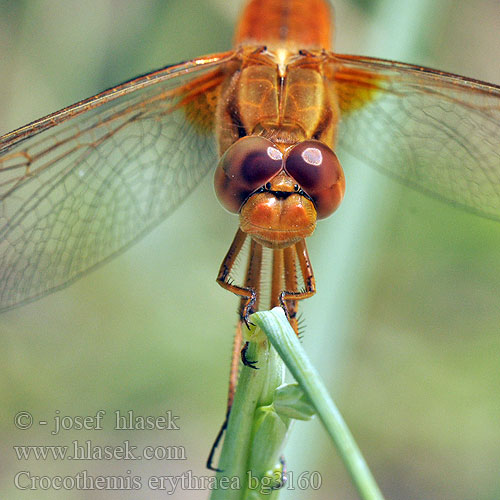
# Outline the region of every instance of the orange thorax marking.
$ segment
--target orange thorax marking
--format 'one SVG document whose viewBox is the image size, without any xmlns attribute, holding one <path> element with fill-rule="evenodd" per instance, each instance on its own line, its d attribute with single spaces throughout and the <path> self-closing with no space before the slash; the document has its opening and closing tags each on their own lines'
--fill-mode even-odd
<svg viewBox="0 0 500 500">
<path fill-rule="evenodd" d="M 242 131 L 234 129 L 235 116 L 246 135 L 258 134 L 266 136 L 282 149 L 305 139 L 314 137 L 333 147 L 337 117 L 337 102 L 334 85 L 323 77 L 321 53 L 301 55 L 297 52 L 290 52 L 284 49 L 279 49 L 275 52 L 248 47 L 240 50 L 241 63 L 239 67 L 226 82 L 226 88 L 222 91 L 219 110 L 219 143 L 221 153 L 237 140 Z"/>
</svg>

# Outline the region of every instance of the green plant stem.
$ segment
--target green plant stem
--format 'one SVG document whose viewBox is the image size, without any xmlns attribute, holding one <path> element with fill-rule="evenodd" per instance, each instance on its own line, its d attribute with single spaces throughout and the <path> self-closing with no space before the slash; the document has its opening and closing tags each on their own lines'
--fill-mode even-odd
<svg viewBox="0 0 500 500">
<path fill-rule="evenodd" d="M 258 361 L 257 369 L 242 367 L 239 379 L 218 466 L 221 470 L 216 477 L 219 484 L 233 484 L 228 488 L 220 486 L 212 491 L 211 500 L 240 500 L 248 498 L 255 499 L 261 498 L 259 488 L 255 487 L 255 491 L 249 491 L 249 476 L 259 481 L 266 472 L 274 467 L 283 444 L 289 421 L 279 421 L 284 428 L 278 439 L 273 440 L 273 436 L 256 437 L 262 417 L 262 408 L 272 404 L 276 388 L 282 384 L 284 379 L 284 365 L 270 345 L 268 340 L 263 334 L 252 336 L 247 355 L 248 359 Z M 275 498 L 274 492 L 267 492 L 265 498 Z"/>
<path fill-rule="evenodd" d="M 325 428 L 332 439 L 360 495 L 363 500 L 383 500 L 383 497 L 354 439 L 339 411 L 335 405 L 317 371 L 310 362 L 297 337 L 286 318 L 282 309 L 276 308 L 271 311 L 259 312 L 252 315 L 252 321 L 265 332 L 269 340 L 314 407 Z"/>
</svg>

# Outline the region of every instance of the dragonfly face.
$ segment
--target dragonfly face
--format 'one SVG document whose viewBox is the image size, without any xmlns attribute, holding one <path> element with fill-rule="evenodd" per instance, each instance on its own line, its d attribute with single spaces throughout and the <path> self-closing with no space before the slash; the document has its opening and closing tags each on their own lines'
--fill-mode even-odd
<svg viewBox="0 0 500 500">
<path fill-rule="evenodd" d="M 345 184 L 343 172 L 336 156 L 330 148 L 318 141 L 304 141 L 286 150 L 284 155 L 278 147 L 269 140 L 261 136 L 247 136 L 234 143 L 222 156 L 215 174 L 215 190 L 220 201 L 229 211 L 240 214 L 240 226 L 243 231 L 251 236 L 259 243 L 272 248 L 283 248 L 311 235 L 315 227 L 317 217 L 327 217 L 336 209 L 342 200 Z"/>
</svg>

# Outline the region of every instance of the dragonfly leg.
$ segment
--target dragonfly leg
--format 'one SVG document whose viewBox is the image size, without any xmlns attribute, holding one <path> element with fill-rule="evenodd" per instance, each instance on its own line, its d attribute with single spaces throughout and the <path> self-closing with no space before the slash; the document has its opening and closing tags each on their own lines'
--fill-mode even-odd
<svg viewBox="0 0 500 500">
<path fill-rule="evenodd" d="M 295 332 L 298 334 L 298 323 L 297 319 L 298 305 L 298 301 L 312 296 L 316 293 L 315 279 L 304 239 L 293 246 L 284 249 L 284 282 L 285 288 L 280 291 L 278 297 L 278 303 L 284 310 Z M 298 261 L 302 278 L 305 288 L 299 291 L 297 275 L 296 260 Z"/>
<path fill-rule="evenodd" d="M 231 279 L 230 274 L 247 236 L 241 229 L 238 229 L 234 239 L 222 263 L 216 280 L 224 289 L 228 290 L 242 298 L 240 309 L 240 316 L 248 328 L 250 324 L 248 318 L 255 310 L 257 299 L 257 292 L 255 288 L 251 286 L 239 286 L 234 284 Z M 252 259 L 252 252 L 250 258 L 250 266 Z M 255 243 L 256 247 L 261 246 Z M 253 239 L 251 244 L 254 245 Z"/>
<path fill-rule="evenodd" d="M 225 418 L 212 446 L 208 457 L 206 463 L 206 468 L 215 472 L 223 472 L 223 470 L 213 466 L 213 461 L 216 450 L 223 436 L 228 424 L 230 410 L 226 414 Z"/>
<path fill-rule="evenodd" d="M 296 259 L 297 253 L 294 245 L 285 249 L 284 250 L 284 258 L 285 290 L 298 290 L 297 266 Z M 298 311 L 298 300 L 288 300 L 286 303 L 285 312 L 292 327 L 298 336 L 298 321 L 297 317 Z M 281 297 L 282 290 L 281 290 L 278 302 L 281 307 L 283 307 L 283 301 Z"/>
<path fill-rule="evenodd" d="M 239 360 L 243 336 L 242 335 L 242 324 L 240 320 L 237 325 L 233 344 L 232 357 L 230 368 L 229 386 L 228 390 L 226 414 L 224 420 L 211 448 L 206 464 L 206 467 L 210 470 L 217 472 L 221 472 L 221 470 L 213 466 L 213 461 L 216 450 L 226 430 L 233 401 L 239 373 Z"/>
<path fill-rule="evenodd" d="M 214 471 L 220 471 L 220 469 L 213 467 L 213 461 L 216 450 L 223 436 L 227 426 L 236 388 L 239 372 L 239 364 L 240 356 L 244 365 L 257 369 L 255 366 L 256 362 L 247 360 L 245 354 L 248 343 L 242 348 L 243 341 L 242 328 L 243 320 L 248 325 L 244 318 L 244 314 L 250 315 L 258 306 L 258 296 L 256 291 L 260 286 L 260 279 L 262 264 L 262 247 L 252 239 L 250 249 L 250 254 L 246 274 L 245 287 L 238 287 L 232 284 L 228 281 L 230 272 L 246 238 L 244 233 L 238 230 L 234 240 L 221 266 L 217 281 L 225 288 L 241 296 L 239 314 L 241 319 L 237 324 L 233 347 L 230 371 L 226 416 L 222 425 L 213 444 L 206 463 L 207 468 Z M 239 291 L 252 291 L 254 295 L 254 300 L 250 305 L 248 296 L 237 292 L 222 283 L 218 278 L 223 278 L 225 283 Z"/>
<path fill-rule="evenodd" d="M 249 259 L 246 273 L 245 286 L 255 291 L 260 290 L 260 285 L 262 266 L 263 250 L 261 245 L 257 243 L 252 239 L 250 245 Z M 245 366 L 256 369 L 256 361 L 251 361 L 247 359 L 246 354 L 248 347 L 248 342 L 246 342 L 241 352 L 241 360 Z M 242 297 L 239 310 L 240 317 L 244 320 L 246 312 L 245 311 L 245 307 L 247 307 L 247 301 Z M 259 303 L 259 296 L 256 294 L 255 301 L 251 306 L 251 310 L 247 311 L 251 314 L 257 310 Z"/>
<path fill-rule="evenodd" d="M 250 368 L 254 369 L 258 369 L 259 368 L 255 366 L 257 362 L 256 360 L 252 361 L 248 360 L 246 356 L 249 345 L 249 342 L 246 342 L 241 350 L 240 355 L 242 363 Z"/>
<path fill-rule="evenodd" d="M 288 478 L 287 475 L 286 462 L 284 457 L 282 456 L 281 455 L 279 460 L 281 466 L 280 481 L 277 485 L 272 487 L 272 490 L 277 490 L 282 488 L 286 483 Z"/>
</svg>

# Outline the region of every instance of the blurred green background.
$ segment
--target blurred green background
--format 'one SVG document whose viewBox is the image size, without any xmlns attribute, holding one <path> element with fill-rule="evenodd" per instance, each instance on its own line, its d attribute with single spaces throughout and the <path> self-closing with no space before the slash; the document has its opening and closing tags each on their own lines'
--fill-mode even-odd
<svg viewBox="0 0 500 500">
<path fill-rule="evenodd" d="M 365 167 L 350 170 L 344 161 L 348 190 L 368 176 L 378 187 L 371 196 L 375 206 L 348 197 L 338 213 L 320 225 L 308 244 L 318 283 L 318 294 L 304 305 L 306 325 L 304 343 L 322 373 L 387 498 L 489 500 L 500 498 L 500 225 L 460 211 L 398 185 Z M 94 475 L 170 475 L 192 470 L 195 476 L 208 476 L 204 462 L 224 414 L 228 369 L 237 299 L 217 286 L 214 276 L 237 227 L 237 219 L 224 212 L 214 198 L 210 175 L 169 219 L 126 253 L 61 292 L 0 316 L 0 400 L 0 498 L 5 499 L 165 499 L 166 492 L 57 491 L 19 491 L 13 484 L 14 473 L 27 469 L 34 475 L 65 475 L 86 469 Z M 131 1 L 127 0 L 71 1 L 0 1 L 0 134 L 115 84 L 157 67 L 229 48 L 240 3 L 221 0 Z M 393 2 L 336 1 L 336 51 L 394 58 L 500 83 L 499 0 L 461 1 L 438 0 L 410 26 L 414 37 L 411 53 L 394 55 L 399 42 L 392 38 L 399 18 Z M 349 499 L 358 498 L 318 422 L 297 424 L 286 453 L 289 468 L 297 476 L 304 470 L 319 471 L 324 479 L 320 491 L 285 491 L 282 498 Z M 108 446 L 128 439 L 134 445 L 180 445 L 186 448 L 187 461 L 101 461 L 79 462 L 44 460 L 18 461 L 12 445 L 69 444 L 75 439 Z M 51 421 L 58 409 L 61 415 L 93 415 L 101 408 L 108 412 L 103 431 L 64 431 L 56 437 L 40 425 L 26 431 L 16 430 L 12 419 L 19 410 L 31 411 L 35 419 Z M 112 431 L 112 412 L 132 410 L 138 415 L 160 415 L 169 410 L 179 417 L 179 431 Z M 173 498 L 208 498 L 206 490 L 177 491 Z M 364 214 L 353 222 L 348 207 L 361 206 Z M 404 9 L 421 3 L 417 0 L 406 0 Z M 347 242 L 340 252 L 335 251 L 339 240 Z"/>
</svg>

